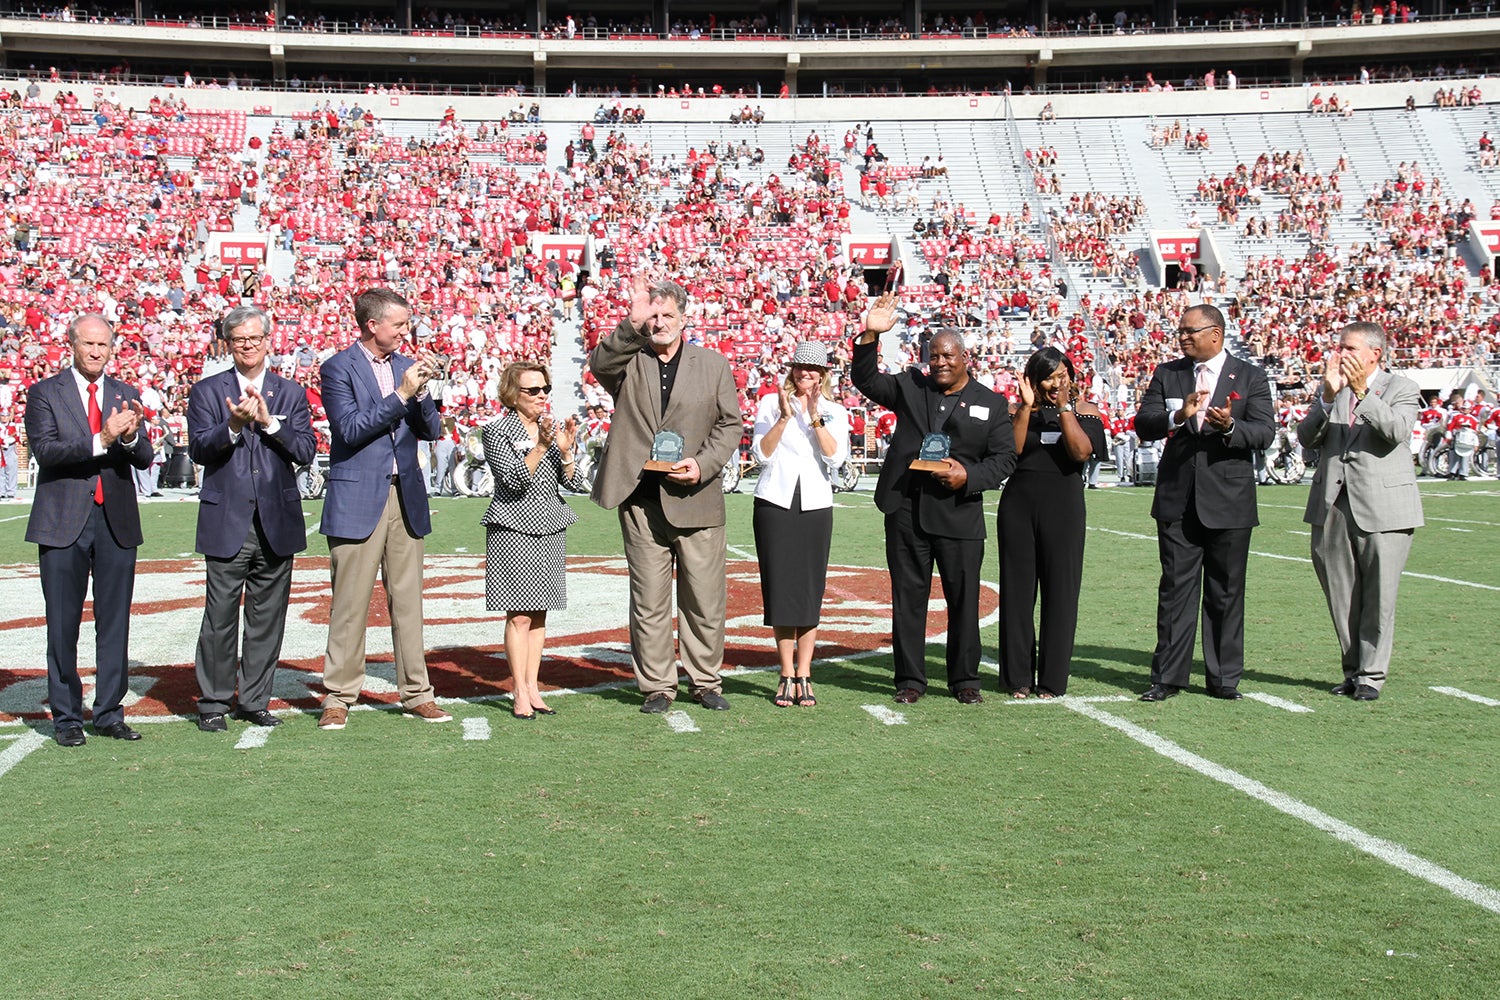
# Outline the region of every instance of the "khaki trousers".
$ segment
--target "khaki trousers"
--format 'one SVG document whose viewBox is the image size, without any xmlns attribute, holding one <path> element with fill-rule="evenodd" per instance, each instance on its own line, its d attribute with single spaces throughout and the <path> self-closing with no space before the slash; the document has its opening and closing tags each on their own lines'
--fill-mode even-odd
<svg viewBox="0 0 1500 1000">
<path fill-rule="evenodd" d="M 618 508 L 629 574 L 630 592 L 629 628 L 634 669 L 639 689 L 647 696 L 659 692 L 675 698 L 678 681 L 672 629 L 672 577 L 675 563 L 677 582 L 678 641 L 682 664 L 689 676 L 691 693 L 720 692 L 727 602 L 726 533 L 724 525 L 684 530 L 670 525 L 655 499 L 640 501 L 632 497 Z"/>
<path fill-rule="evenodd" d="M 393 640 L 395 672 L 401 704 L 408 708 L 436 700 L 425 663 L 422 602 L 424 541 L 410 531 L 403 516 L 398 487 L 392 483 L 381 521 L 366 540 L 329 538 L 332 591 L 328 641 L 325 658 L 324 685 L 331 696 L 347 706 L 356 703 L 366 676 L 365 649 L 370 610 L 377 570 L 384 584 Z"/>
</svg>

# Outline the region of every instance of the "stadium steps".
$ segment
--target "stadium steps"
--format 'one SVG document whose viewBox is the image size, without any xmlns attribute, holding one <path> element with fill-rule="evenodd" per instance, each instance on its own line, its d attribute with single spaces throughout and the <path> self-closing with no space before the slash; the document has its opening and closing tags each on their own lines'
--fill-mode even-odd
<svg viewBox="0 0 1500 1000">
<path fill-rule="evenodd" d="M 1500 196 L 1500 171 L 1493 167 L 1482 171 L 1478 166 L 1477 145 L 1480 134 L 1489 130 L 1492 140 L 1500 136 L 1500 110 L 1492 104 L 1477 107 L 1449 109 L 1423 108 L 1409 116 L 1419 124 L 1432 150 L 1433 163 L 1442 165 L 1445 192 L 1457 206 L 1465 199 L 1472 199 L 1475 207 L 1482 217 L 1487 214 L 1489 203 Z"/>
</svg>

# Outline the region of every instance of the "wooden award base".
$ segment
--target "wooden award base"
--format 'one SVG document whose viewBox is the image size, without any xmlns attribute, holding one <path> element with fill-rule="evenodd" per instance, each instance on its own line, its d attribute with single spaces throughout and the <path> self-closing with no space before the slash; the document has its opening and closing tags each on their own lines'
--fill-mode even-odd
<svg viewBox="0 0 1500 1000">
<path fill-rule="evenodd" d="M 668 473 L 672 472 L 676 463 L 659 460 L 648 460 L 642 468 L 646 471 Z"/>
<path fill-rule="evenodd" d="M 911 470 L 931 473 L 939 473 L 948 470 L 948 463 L 945 461 L 936 461 L 919 459 L 913 461 L 909 467 Z"/>
</svg>

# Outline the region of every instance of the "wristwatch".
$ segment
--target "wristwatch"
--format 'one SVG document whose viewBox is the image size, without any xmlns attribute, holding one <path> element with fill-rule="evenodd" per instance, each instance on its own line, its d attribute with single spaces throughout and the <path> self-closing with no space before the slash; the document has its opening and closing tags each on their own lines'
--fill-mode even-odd
<svg viewBox="0 0 1500 1000">
<path fill-rule="evenodd" d="M 1058 410 L 1059 414 L 1064 413 L 1070 413 L 1075 412 L 1075 407 L 1071 402 L 1062 406 Z"/>
<path fill-rule="evenodd" d="M 816 417 L 810 420 L 810 425 L 814 428 L 820 428 L 824 426 L 826 422 L 826 419 L 820 412 Z"/>
</svg>

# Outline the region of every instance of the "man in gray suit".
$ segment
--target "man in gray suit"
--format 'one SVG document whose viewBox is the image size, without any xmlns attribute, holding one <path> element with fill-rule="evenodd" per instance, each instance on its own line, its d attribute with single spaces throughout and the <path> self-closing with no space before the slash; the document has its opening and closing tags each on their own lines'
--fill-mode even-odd
<svg viewBox="0 0 1500 1000">
<path fill-rule="evenodd" d="M 707 709 L 728 709 L 720 681 L 727 604 L 725 508 L 719 474 L 742 437 L 742 417 L 728 361 L 719 353 L 682 342 L 688 293 L 678 284 L 663 280 L 651 285 L 641 275 L 635 279 L 629 315 L 591 352 L 589 367 L 617 404 L 591 496 L 604 509 L 618 508 L 630 581 L 630 635 L 637 684 L 646 697 L 641 712 L 665 713 L 676 695 L 678 683 L 671 628 L 673 570 L 676 566 L 681 660 L 689 675 L 692 697 Z M 670 429 L 682 437 L 682 457 L 667 471 L 646 471 L 657 432 Z"/>
<path fill-rule="evenodd" d="M 1322 458 L 1314 478 L 1304 520 L 1312 526 L 1311 552 L 1315 570 L 1327 598 L 1342 654 L 1343 680 L 1331 692 L 1363 701 L 1376 701 L 1385 682 L 1391 656 L 1397 589 L 1411 546 L 1414 529 L 1424 522 L 1409 443 L 1422 400 L 1416 383 L 1380 369 L 1387 342 L 1385 331 L 1375 323 L 1357 322 L 1342 328 L 1338 348 L 1327 357 L 1321 389 L 1297 429 L 1302 446 L 1321 449 Z"/>
</svg>

